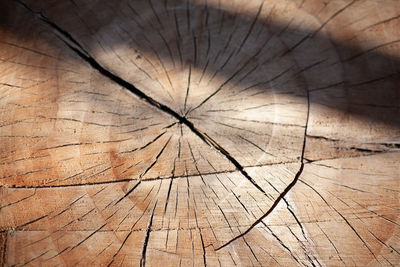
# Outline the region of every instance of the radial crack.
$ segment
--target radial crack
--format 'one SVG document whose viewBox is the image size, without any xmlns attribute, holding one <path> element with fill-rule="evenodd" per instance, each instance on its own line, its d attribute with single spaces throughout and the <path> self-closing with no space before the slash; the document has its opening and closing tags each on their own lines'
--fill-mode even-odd
<svg viewBox="0 0 400 267">
<path fill-rule="evenodd" d="M 156 202 L 153 209 L 146 232 L 145 238 L 142 251 L 142 256 L 140 262 L 140 266 L 143 267 L 145 266 L 146 254 L 147 250 L 147 246 L 149 241 L 151 229 L 154 215 L 156 206 L 157 206 L 157 202 Z"/>
<path fill-rule="evenodd" d="M 191 131 L 207 144 L 213 147 L 226 157 L 240 172 L 244 177 L 248 180 L 260 191 L 265 195 L 267 194 L 244 169 L 244 167 L 220 145 L 210 138 L 207 134 L 202 132 L 194 126 L 194 124 L 185 117 L 180 115 L 175 111 L 169 107 L 157 101 L 149 96 L 132 84 L 111 72 L 105 68 L 86 51 L 84 50 L 82 45 L 72 37 L 73 36 L 63 29 L 40 12 L 36 12 L 34 11 L 24 3 L 19 0 L 15 0 L 26 8 L 28 11 L 32 13 L 42 21 L 56 30 L 60 34 L 68 40 L 61 39 L 64 43 L 80 57 L 103 75 L 126 89 L 142 100 L 163 112 L 168 114 L 178 120 L 182 124 L 186 125 Z M 70 44 L 71 41 L 75 45 Z"/>
<path fill-rule="evenodd" d="M 180 115 L 174 110 L 149 96 L 132 84 L 105 68 L 88 53 L 79 42 L 72 37 L 72 35 L 40 12 L 36 12 L 20 0 L 15 0 L 41 21 L 57 31 L 62 41 L 80 57 L 101 74 L 129 91 L 141 100 L 176 119 L 181 124 L 185 125 L 196 135 L 203 141 L 218 151 L 239 170 L 239 172 L 261 192 L 265 195 L 268 195 L 266 193 L 244 169 L 244 167 L 226 150 L 214 140 L 212 138 L 195 127 L 194 124 L 185 117 Z M 233 239 L 221 247 L 217 248 L 217 250 L 222 248 L 249 232 L 252 228 L 272 212 L 278 204 L 296 183 L 304 168 L 304 155 L 306 139 L 304 137 L 301 159 L 301 165 L 293 180 L 283 192 L 278 197 L 268 211 L 261 217 L 243 233 Z M 306 135 L 308 122 L 310 105 L 308 91 L 307 92 L 308 109 L 304 135 Z M 251 61 L 249 60 L 220 87 L 219 90 Z M 117 203 L 119 202 L 128 195 L 139 185 L 141 181 L 136 185 L 121 198 Z M 212 95 L 200 104 L 201 105 L 218 92 L 214 92 Z"/>
</svg>

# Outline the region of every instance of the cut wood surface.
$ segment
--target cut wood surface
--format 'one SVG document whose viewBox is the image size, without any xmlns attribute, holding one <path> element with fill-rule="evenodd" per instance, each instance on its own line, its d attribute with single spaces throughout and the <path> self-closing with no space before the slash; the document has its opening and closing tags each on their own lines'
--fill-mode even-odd
<svg viewBox="0 0 400 267">
<path fill-rule="evenodd" d="M 205 0 L 182 1 L 176 0 L 88 0 L 52 1 L 17 0 L 0 2 L 0 264 L 7 266 L 378 266 L 400 266 L 400 2 L 396 0 L 281 0 L 277 1 Z"/>
</svg>

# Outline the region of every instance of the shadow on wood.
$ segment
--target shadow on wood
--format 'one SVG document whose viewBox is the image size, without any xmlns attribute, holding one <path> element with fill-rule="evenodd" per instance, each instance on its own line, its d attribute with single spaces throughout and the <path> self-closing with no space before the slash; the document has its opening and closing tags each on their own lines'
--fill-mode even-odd
<svg viewBox="0 0 400 267">
<path fill-rule="evenodd" d="M 1 135 L 0 218 L 2 260 L 4 264 L 83 265 L 286 265 L 362 265 L 383 263 L 396 264 L 400 262 L 398 218 L 400 108 L 398 30 L 400 6 L 396 1 L 388 1 L 384 7 L 373 1 L 282 1 L 275 3 L 260 1 L 113 1 L 31 1 L 2 3 L 0 54 L 2 69 L 0 80 Z"/>
</svg>

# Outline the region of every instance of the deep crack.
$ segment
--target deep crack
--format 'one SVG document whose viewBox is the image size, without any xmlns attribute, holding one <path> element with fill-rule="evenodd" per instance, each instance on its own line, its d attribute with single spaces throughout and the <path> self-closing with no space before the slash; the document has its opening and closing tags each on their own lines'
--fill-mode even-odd
<svg viewBox="0 0 400 267">
<path fill-rule="evenodd" d="M 77 40 L 74 39 L 72 35 L 47 17 L 41 12 L 37 12 L 33 10 L 23 2 L 19 0 L 14 0 L 17 2 L 40 20 L 58 32 L 63 38 L 60 38 L 65 44 L 92 67 L 104 76 L 115 82 L 152 106 L 163 112 L 168 114 L 176 119 L 180 123 L 185 125 L 204 142 L 218 151 L 237 168 L 237 170 L 261 192 L 267 196 L 266 192 L 259 186 L 249 174 L 245 171 L 243 166 L 226 150 L 214 140 L 205 133 L 196 128 L 192 122 L 169 107 L 157 101 L 143 92 L 132 84 L 111 72 L 105 68 L 90 55 Z M 303 144 L 301 156 L 301 165 L 293 180 L 278 197 L 266 213 L 254 222 L 247 230 L 216 249 L 216 251 L 228 245 L 234 241 L 244 236 L 266 217 L 270 214 L 296 183 L 301 175 L 304 168 L 304 156 L 306 141 L 306 136 L 309 118 L 310 105 L 309 94 L 307 89 L 307 115 L 305 127 Z M 213 94 L 205 100 L 207 100 L 215 94 L 214 92 Z M 129 194 L 133 189 L 126 194 Z M 120 199 L 117 203 L 122 200 Z"/>
<path fill-rule="evenodd" d="M 80 57 L 88 63 L 95 69 L 101 73 L 104 76 L 123 87 L 132 93 L 152 106 L 173 117 L 180 123 L 185 125 L 196 135 L 207 144 L 211 146 L 217 150 L 237 168 L 244 177 L 248 180 L 260 191 L 265 195 L 267 194 L 244 169 L 244 167 L 220 145 L 207 135 L 196 128 L 193 123 L 184 116 L 179 115 L 178 113 L 169 107 L 157 101 L 143 92 L 132 84 L 111 72 L 105 68 L 92 57 L 88 52 L 84 50 L 82 45 L 72 37 L 73 36 L 52 21 L 42 13 L 34 11 L 24 3 L 19 0 L 15 0 L 41 20 L 54 29 L 68 40 L 72 42 L 75 46 L 71 45 L 68 41 L 60 38 L 64 43 Z"/>
</svg>

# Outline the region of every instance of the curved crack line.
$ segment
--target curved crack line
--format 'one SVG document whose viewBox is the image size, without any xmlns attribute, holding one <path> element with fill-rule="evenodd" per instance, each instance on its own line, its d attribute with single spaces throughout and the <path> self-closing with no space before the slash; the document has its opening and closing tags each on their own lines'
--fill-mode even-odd
<svg viewBox="0 0 400 267">
<path fill-rule="evenodd" d="M 13 190 L 24 189 L 39 189 L 60 188 L 74 187 L 83 186 L 91 186 L 104 185 L 118 183 L 130 182 L 135 181 L 140 181 L 137 179 L 131 178 L 122 179 L 109 181 L 98 182 L 73 184 L 50 185 L 28 186 L 18 186 L 12 187 Z M 199 176 L 198 174 L 188 174 L 186 175 L 169 176 L 163 177 L 155 177 L 143 179 L 142 182 L 151 182 L 159 180 L 178 179 Z M 255 165 L 244 166 L 244 168 L 248 168 L 261 167 L 296 163 L 299 161 L 282 161 L 284 162 L 269 163 L 265 164 Z M 237 172 L 236 168 L 231 170 L 217 171 L 207 172 L 200 174 L 204 176 L 207 175 L 212 175 L 224 173 L 232 173 Z M 64 179 L 65 180 L 79 175 L 83 173 L 78 173 Z M 139 163 L 129 166 L 132 167 Z M 306 162 L 309 163 L 311 162 Z"/>
<path fill-rule="evenodd" d="M 292 189 L 299 179 L 303 171 L 305 163 L 304 162 L 305 158 L 304 158 L 306 143 L 308 123 L 309 123 L 310 103 L 309 92 L 306 88 L 307 104 L 307 110 L 306 121 L 304 129 L 304 136 L 301 157 L 301 164 L 299 169 L 291 183 L 287 186 L 283 192 L 277 197 L 273 204 L 264 215 L 263 215 L 258 219 L 248 228 L 243 232 L 230 240 L 224 244 L 216 248 L 215 247 L 215 252 L 227 246 L 236 240 L 243 237 L 248 233 L 256 226 L 260 223 L 264 224 L 263 220 L 271 213 L 282 200 L 286 201 L 285 197 L 290 190 Z"/>
</svg>

